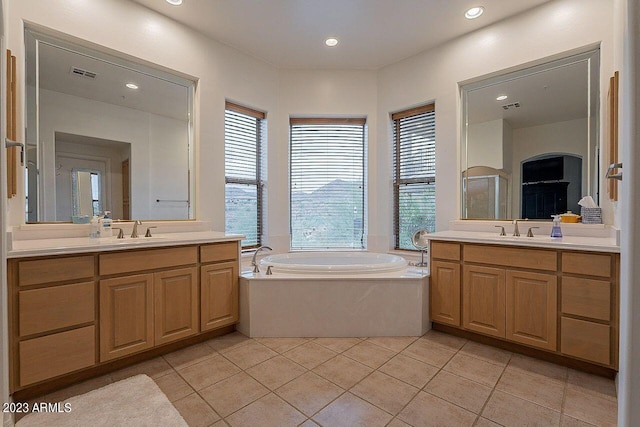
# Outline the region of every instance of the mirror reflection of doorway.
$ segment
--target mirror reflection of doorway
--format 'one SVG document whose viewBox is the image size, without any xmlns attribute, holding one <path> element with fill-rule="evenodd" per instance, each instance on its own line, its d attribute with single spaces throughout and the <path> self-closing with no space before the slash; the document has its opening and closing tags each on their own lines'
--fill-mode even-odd
<svg viewBox="0 0 640 427">
<path fill-rule="evenodd" d="M 107 210 L 111 211 L 114 219 L 127 219 L 130 212 L 123 209 L 125 205 L 124 182 L 126 172 L 127 190 L 129 186 L 129 170 L 123 171 L 123 162 L 130 160 L 131 144 L 123 142 L 107 140 L 79 135 L 55 132 L 55 156 L 56 160 L 55 183 L 55 217 L 57 221 L 71 221 L 73 215 L 101 215 Z"/>
<path fill-rule="evenodd" d="M 102 187 L 102 172 L 99 170 L 89 170 L 73 169 L 72 174 L 72 184 L 73 216 L 88 216 L 90 217 L 100 215 L 103 211 L 102 206 L 103 202 Z"/>
</svg>

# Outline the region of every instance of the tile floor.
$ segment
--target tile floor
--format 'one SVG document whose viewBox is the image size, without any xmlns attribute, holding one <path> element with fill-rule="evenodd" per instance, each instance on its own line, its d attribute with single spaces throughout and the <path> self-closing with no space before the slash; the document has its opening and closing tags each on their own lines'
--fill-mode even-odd
<svg viewBox="0 0 640 427">
<path fill-rule="evenodd" d="M 312 426 L 388 426 L 392 427 L 411 426 L 612 426 L 616 424 L 617 403 L 613 381 L 430 330 L 422 337 L 346 338 L 274 338 L 250 339 L 237 332 L 210 340 L 35 399 L 57 402 L 136 374 L 144 373 L 152 377 L 191 426 L 257 426 L 261 427 Z"/>
</svg>

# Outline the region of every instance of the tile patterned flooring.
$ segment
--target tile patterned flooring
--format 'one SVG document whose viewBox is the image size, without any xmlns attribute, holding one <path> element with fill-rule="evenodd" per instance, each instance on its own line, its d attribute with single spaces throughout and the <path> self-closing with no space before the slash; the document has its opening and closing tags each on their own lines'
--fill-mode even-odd
<svg viewBox="0 0 640 427">
<path fill-rule="evenodd" d="M 268 338 L 250 339 L 237 332 L 210 340 L 73 386 L 33 400 L 57 402 L 136 374 L 145 373 L 155 380 L 190 426 L 257 426 L 261 427 L 312 426 L 388 426 L 392 427 L 411 426 L 612 426 L 616 424 L 617 403 L 613 381 L 430 330 L 422 337 L 342 338 Z"/>
</svg>

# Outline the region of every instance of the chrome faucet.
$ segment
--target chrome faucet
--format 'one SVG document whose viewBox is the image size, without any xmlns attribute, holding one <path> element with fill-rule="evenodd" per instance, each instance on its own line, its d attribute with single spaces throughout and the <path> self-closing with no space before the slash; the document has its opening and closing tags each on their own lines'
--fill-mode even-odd
<svg viewBox="0 0 640 427">
<path fill-rule="evenodd" d="M 259 252 L 264 249 L 272 251 L 272 248 L 268 246 L 261 246 L 256 249 L 252 258 L 251 264 L 253 267 L 253 273 L 258 273 L 260 272 L 256 261 L 256 257 Z"/>
<path fill-rule="evenodd" d="M 516 219 L 513 220 L 514 228 L 513 236 L 518 237 L 520 236 L 520 234 L 518 226 L 518 220 Z"/>
<path fill-rule="evenodd" d="M 137 226 L 142 224 L 142 222 L 138 220 L 137 220 L 133 222 L 135 223 L 134 224 L 131 236 L 129 237 L 133 238 L 137 238 L 139 237 L 138 233 Z"/>
</svg>

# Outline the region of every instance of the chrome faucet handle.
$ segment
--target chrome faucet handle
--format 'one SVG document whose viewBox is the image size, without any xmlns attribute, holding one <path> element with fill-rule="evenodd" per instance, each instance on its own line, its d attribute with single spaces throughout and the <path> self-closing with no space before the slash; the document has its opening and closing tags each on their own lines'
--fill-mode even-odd
<svg viewBox="0 0 640 427">
<path fill-rule="evenodd" d="M 270 247 L 265 245 L 257 248 L 253 255 L 252 259 L 251 264 L 253 267 L 253 273 L 260 273 L 259 268 L 256 259 L 257 256 L 260 251 L 265 249 L 270 251 L 273 249 Z"/>
<path fill-rule="evenodd" d="M 272 266 L 270 265 L 268 265 L 266 273 L 266 275 L 272 275 Z"/>
<path fill-rule="evenodd" d="M 150 230 L 153 229 L 157 228 L 157 226 L 148 226 L 144 237 L 153 237 Z"/>
<path fill-rule="evenodd" d="M 113 230 L 118 230 L 117 240 L 118 239 L 124 239 L 124 233 L 122 228 L 118 227 L 112 227 Z"/>
<path fill-rule="evenodd" d="M 541 227 L 529 227 L 527 234 L 527 237 L 534 237 L 534 235 L 532 231 L 534 229 L 538 229 Z"/>
<path fill-rule="evenodd" d="M 515 219 L 513 221 L 514 226 L 514 230 L 513 235 L 515 237 L 519 237 L 520 235 L 519 229 L 518 226 L 518 221 L 519 220 Z"/>
<path fill-rule="evenodd" d="M 501 230 L 499 235 L 502 236 L 506 236 L 506 234 L 504 226 L 495 225 L 494 227 L 502 229 Z"/>
<path fill-rule="evenodd" d="M 135 222 L 134 220 L 134 224 L 131 236 L 129 237 L 133 238 L 137 238 L 139 237 L 137 229 L 137 226 L 142 224 L 143 223 L 139 220 L 136 220 Z"/>
</svg>

